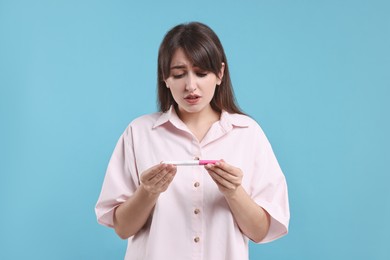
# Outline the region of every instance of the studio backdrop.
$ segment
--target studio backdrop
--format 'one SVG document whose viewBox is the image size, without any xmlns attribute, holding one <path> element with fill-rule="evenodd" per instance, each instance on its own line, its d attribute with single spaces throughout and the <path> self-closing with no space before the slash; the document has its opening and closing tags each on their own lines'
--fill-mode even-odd
<svg viewBox="0 0 390 260">
<path fill-rule="evenodd" d="M 389 185 L 390 81 L 390 2 L 377 0 L 369 1 L 132 1 L 52 1 L 0 0 L 0 241 L 0 259 L 123 259 L 126 245 L 111 229 L 98 225 L 94 210 L 109 159 L 119 137 L 130 121 L 141 115 L 156 111 L 157 50 L 164 33 L 180 22 L 198 21 L 208 24 L 219 36 L 224 46 L 229 63 L 236 96 L 241 108 L 261 125 L 271 143 L 288 183 L 291 213 L 289 235 L 272 243 L 259 245 L 250 244 L 250 259 L 389 259 L 390 223 Z"/>
</svg>

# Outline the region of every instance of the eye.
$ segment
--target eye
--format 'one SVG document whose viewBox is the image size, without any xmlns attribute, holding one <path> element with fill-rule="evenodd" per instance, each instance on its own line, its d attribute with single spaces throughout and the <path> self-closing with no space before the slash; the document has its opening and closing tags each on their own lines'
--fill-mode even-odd
<svg viewBox="0 0 390 260">
<path fill-rule="evenodd" d="M 175 79 L 178 79 L 183 78 L 185 74 L 183 73 L 181 74 L 174 74 L 171 76 Z"/>
<path fill-rule="evenodd" d="M 195 74 L 199 77 L 206 77 L 208 73 L 209 72 L 198 72 Z"/>
</svg>

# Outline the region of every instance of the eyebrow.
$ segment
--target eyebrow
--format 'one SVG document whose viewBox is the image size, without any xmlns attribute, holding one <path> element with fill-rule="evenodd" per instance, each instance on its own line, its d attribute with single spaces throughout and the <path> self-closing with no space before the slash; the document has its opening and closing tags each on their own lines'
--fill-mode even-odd
<svg viewBox="0 0 390 260">
<path fill-rule="evenodd" d="M 175 69 L 187 69 L 187 66 L 185 65 L 176 65 L 171 67 L 170 66 L 170 70 Z M 199 69 L 201 68 L 195 65 L 193 65 L 193 68 L 198 69 Z"/>
<path fill-rule="evenodd" d="M 171 70 L 174 69 L 186 69 L 186 66 L 184 65 L 177 65 L 173 66 L 170 68 Z"/>
</svg>

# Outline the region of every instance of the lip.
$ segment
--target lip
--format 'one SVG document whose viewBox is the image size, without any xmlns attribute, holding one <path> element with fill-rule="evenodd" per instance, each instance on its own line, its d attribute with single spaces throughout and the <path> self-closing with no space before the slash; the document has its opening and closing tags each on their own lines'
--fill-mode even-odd
<svg viewBox="0 0 390 260">
<path fill-rule="evenodd" d="M 191 104 L 195 104 L 198 103 L 201 97 L 201 96 L 194 94 L 190 94 L 186 96 L 185 95 L 184 99 L 187 103 Z"/>
</svg>

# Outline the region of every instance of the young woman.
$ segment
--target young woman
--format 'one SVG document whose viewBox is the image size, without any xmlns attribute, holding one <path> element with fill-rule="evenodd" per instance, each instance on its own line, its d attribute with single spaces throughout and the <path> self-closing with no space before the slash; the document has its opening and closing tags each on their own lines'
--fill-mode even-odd
<svg viewBox="0 0 390 260">
<path fill-rule="evenodd" d="M 286 181 L 267 139 L 260 127 L 255 121 L 242 113 L 235 101 L 226 57 L 222 46 L 216 34 L 206 25 L 194 22 L 176 26 L 167 33 L 160 46 L 158 57 L 158 97 L 160 112 L 140 117 L 132 121 L 120 138 L 110 160 L 100 196 L 96 206 L 96 212 L 99 223 L 113 228 L 122 239 L 128 239 L 128 245 L 125 259 L 190 259 L 237 260 L 248 259 L 248 239 L 258 243 L 268 242 L 287 234 L 289 219 L 289 208 Z"/>
</svg>

